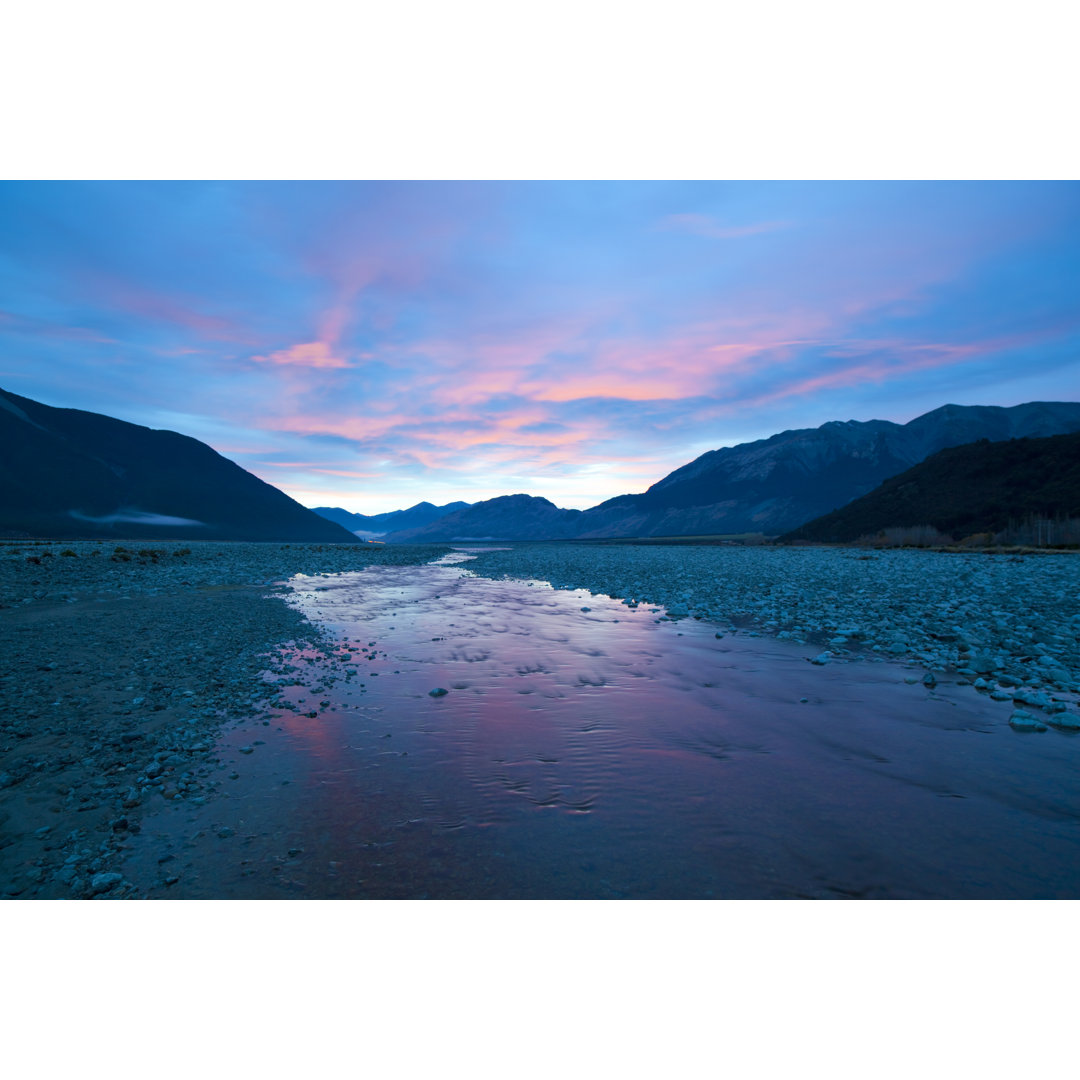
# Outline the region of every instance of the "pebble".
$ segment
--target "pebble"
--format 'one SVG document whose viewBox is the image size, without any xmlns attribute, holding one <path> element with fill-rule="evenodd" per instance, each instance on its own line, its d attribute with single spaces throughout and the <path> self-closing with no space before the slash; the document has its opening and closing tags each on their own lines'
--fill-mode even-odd
<svg viewBox="0 0 1080 1080">
<path fill-rule="evenodd" d="M 93 875 L 90 882 L 89 890 L 91 894 L 96 894 L 110 889 L 117 884 L 123 881 L 123 875 L 117 872 L 101 872 Z"/>
<path fill-rule="evenodd" d="M 1056 728 L 1067 731 L 1080 731 L 1080 718 L 1075 715 L 1067 713 L 1054 713 L 1047 717 L 1046 723 Z"/>
<path fill-rule="evenodd" d="M 1012 695 L 1013 700 L 1019 703 L 1025 704 L 1042 709 L 1048 709 L 1050 705 L 1050 700 L 1046 695 L 1026 688 L 1021 687 L 1014 691 Z"/>
<path fill-rule="evenodd" d="M 1022 731 L 1043 732 L 1047 731 L 1047 726 L 1040 721 L 1037 717 L 1023 710 L 1017 710 L 1010 717 L 1008 722 L 1016 731 Z"/>
<path fill-rule="evenodd" d="M 437 698 L 448 695 L 448 690 L 444 688 L 438 687 L 429 691 L 429 696 Z"/>
</svg>

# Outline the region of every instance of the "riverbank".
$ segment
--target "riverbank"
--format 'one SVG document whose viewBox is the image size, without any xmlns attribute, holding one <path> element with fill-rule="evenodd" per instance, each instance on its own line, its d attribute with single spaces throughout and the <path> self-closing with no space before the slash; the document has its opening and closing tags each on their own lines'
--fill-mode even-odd
<svg viewBox="0 0 1080 1080">
<path fill-rule="evenodd" d="M 215 739 L 226 725 L 262 714 L 277 691 L 261 677 L 276 647 L 287 642 L 312 650 L 329 664 L 343 663 L 319 629 L 281 600 L 290 590 L 283 583 L 295 574 L 326 575 L 380 564 L 406 565 L 426 562 L 447 550 L 443 547 L 390 548 L 370 545 L 11 543 L 0 544 L 0 647 L 5 658 L 0 677 L 0 898 L 123 897 L 137 890 L 111 867 L 144 816 L 167 801 L 205 801 L 215 791 Z"/>
</svg>

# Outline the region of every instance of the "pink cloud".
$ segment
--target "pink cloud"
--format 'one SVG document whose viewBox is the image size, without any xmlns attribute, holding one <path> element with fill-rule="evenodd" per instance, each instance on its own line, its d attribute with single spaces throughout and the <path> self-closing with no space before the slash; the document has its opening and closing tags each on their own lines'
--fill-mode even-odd
<svg viewBox="0 0 1080 1080">
<path fill-rule="evenodd" d="M 307 343 L 298 344 L 265 356 L 258 355 L 251 357 L 254 361 L 282 366 L 323 369 L 344 368 L 349 366 L 348 360 L 333 354 L 331 345 L 325 341 L 315 341 Z"/>
<path fill-rule="evenodd" d="M 687 380 L 673 373 L 668 377 L 645 379 L 615 371 L 608 371 L 590 375 L 558 379 L 550 382 L 537 382 L 525 384 L 521 387 L 522 392 L 538 401 L 563 402 L 592 398 L 614 398 L 633 401 L 662 400 L 686 396 Z"/>
</svg>

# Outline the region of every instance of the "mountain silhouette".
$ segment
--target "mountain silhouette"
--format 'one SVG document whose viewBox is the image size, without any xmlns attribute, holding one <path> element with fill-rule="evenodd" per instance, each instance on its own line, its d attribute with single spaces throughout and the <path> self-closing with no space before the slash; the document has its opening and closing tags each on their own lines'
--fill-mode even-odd
<svg viewBox="0 0 1080 1080">
<path fill-rule="evenodd" d="M 1024 438 L 1000 442 L 981 441 L 940 451 L 914 467 L 887 480 L 874 491 L 781 537 L 781 541 L 847 542 L 876 535 L 890 528 L 908 528 L 928 525 L 958 540 L 977 533 L 998 533 L 1029 518 L 1080 518 L 1080 432 L 1043 438 Z"/>
<path fill-rule="evenodd" d="M 386 538 L 389 542 L 428 542 L 431 537 L 452 541 L 555 539 L 573 538 L 578 535 L 577 523 L 584 512 L 559 508 L 545 498 L 520 493 L 478 502 L 422 527 L 390 533 Z"/>
<path fill-rule="evenodd" d="M 407 509 L 392 511 L 374 515 L 365 515 L 334 507 L 314 507 L 313 512 L 328 520 L 336 522 L 355 534 L 363 536 L 380 537 L 390 532 L 421 527 L 456 511 L 467 508 L 470 504 L 463 501 L 452 502 L 441 506 L 436 506 L 429 502 L 423 501 Z"/>
<path fill-rule="evenodd" d="M 355 543 L 357 538 L 338 525 L 325 520 L 197 440 L 171 431 L 156 430 L 87 411 L 55 408 L 0 389 L 0 453 L 5 466 L 0 476 L 0 535 L 12 537 L 310 541 Z"/>
</svg>

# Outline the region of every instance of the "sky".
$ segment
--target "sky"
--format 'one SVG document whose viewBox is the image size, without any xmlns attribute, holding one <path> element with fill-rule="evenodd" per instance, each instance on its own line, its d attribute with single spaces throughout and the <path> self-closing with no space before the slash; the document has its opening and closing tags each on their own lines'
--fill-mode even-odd
<svg viewBox="0 0 1080 1080">
<path fill-rule="evenodd" d="M 72 182 L 0 182 L 0 388 L 52 405 L 84 409 L 196 437 L 307 506 L 338 506 L 363 513 L 525 492 L 577 509 L 644 488 L 706 451 L 836 419 L 907 421 L 944 403 L 1010 405 L 1032 400 L 1080 400 L 1080 184 L 1069 182 Z"/>
</svg>

